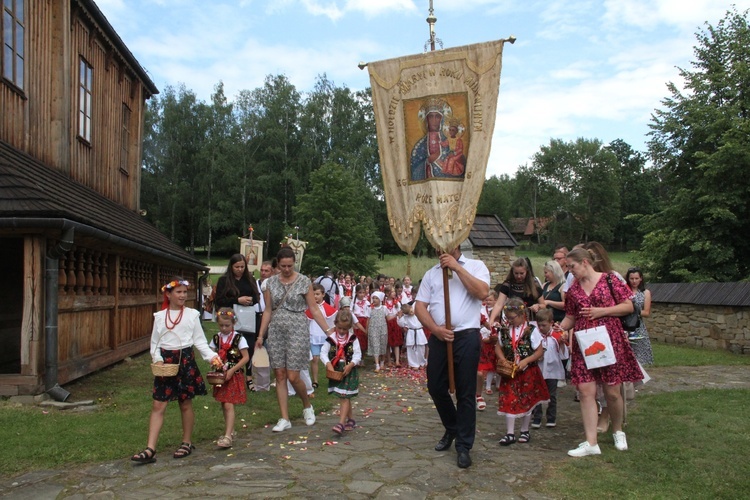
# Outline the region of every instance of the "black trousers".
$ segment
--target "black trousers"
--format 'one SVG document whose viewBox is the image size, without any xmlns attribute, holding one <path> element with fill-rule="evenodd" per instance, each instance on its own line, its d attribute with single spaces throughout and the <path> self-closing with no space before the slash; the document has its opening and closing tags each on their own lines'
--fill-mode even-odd
<svg viewBox="0 0 750 500">
<path fill-rule="evenodd" d="M 447 344 L 432 334 L 428 340 L 429 354 L 427 369 L 428 389 L 446 431 L 456 435 L 456 451 L 468 451 L 472 449 L 476 430 L 476 392 L 477 374 L 480 352 L 480 334 L 478 328 L 455 332 L 453 346 L 454 374 L 456 389 L 456 404 L 454 404 L 449 391 L 447 360 Z"/>
</svg>

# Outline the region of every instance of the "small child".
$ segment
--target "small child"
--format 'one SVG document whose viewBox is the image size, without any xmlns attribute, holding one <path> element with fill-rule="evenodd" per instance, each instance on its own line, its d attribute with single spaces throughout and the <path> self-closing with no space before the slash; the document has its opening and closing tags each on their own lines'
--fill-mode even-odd
<svg viewBox="0 0 750 500">
<path fill-rule="evenodd" d="M 367 294 L 366 285 L 360 284 L 355 287 L 355 299 L 353 302 L 351 311 L 359 324 L 361 325 L 361 331 L 359 332 L 355 328 L 355 334 L 360 342 L 360 346 L 364 353 L 368 351 L 368 337 L 367 333 L 371 307 L 370 302 L 367 298 Z"/>
<path fill-rule="evenodd" d="M 329 380 L 328 394 L 334 393 L 341 399 L 340 408 L 340 421 L 332 429 L 334 433 L 341 435 L 345 431 L 353 430 L 356 425 L 353 415 L 351 399 L 357 396 L 359 381 L 357 364 L 361 361 L 362 355 L 358 339 L 349 331 L 353 326 L 352 313 L 347 310 L 340 310 L 337 314 L 335 320 L 335 332 L 328 336 L 320 354 L 327 370 L 335 370 L 345 374 L 341 381 Z"/>
<path fill-rule="evenodd" d="M 397 317 L 401 304 L 397 298 L 395 288 L 386 285 L 385 298 L 383 305 L 386 312 L 387 334 L 387 341 L 388 351 L 385 364 L 390 365 L 393 358 L 395 367 L 400 367 L 400 354 L 404 341 L 404 337 L 403 332 L 397 321 Z"/>
<path fill-rule="evenodd" d="M 313 390 L 319 387 L 318 380 L 320 353 L 322 346 L 326 343 L 327 334 L 322 330 L 313 317 L 311 310 L 308 308 L 305 313 L 309 324 L 310 344 L 311 354 L 310 369 Z M 333 328 L 333 324 L 336 311 L 333 307 L 324 301 L 325 295 L 325 288 L 321 285 L 316 283 L 312 285 L 314 299 L 321 312 L 329 328 Z"/>
<path fill-rule="evenodd" d="M 542 366 L 542 373 L 546 383 L 549 394 L 549 402 L 546 413 L 546 427 L 556 427 L 556 397 L 558 381 L 565 379 L 565 371 L 562 360 L 569 357 L 567 345 L 561 339 L 562 330 L 553 330 L 553 309 L 540 309 L 536 315 L 538 329 L 542 337 L 543 358 L 540 362 Z M 532 412 L 532 428 L 541 428 L 542 405 L 538 404 Z"/>
<path fill-rule="evenodd" d="M 349 332 L 356 336 L 358 341 L 362 335 L 366 338 L 367 332 L 362 326 L 355 315 L 352 314 L 353 325 Z M 351 312 L 351 299 L 348 297 L 342 297 L 339 303 L 340 310 L 346 310 Z M 360 361 L 357 366 L 364 366 L 364 356 Z M 362 343 L 360 341 L 360 349 L 364 352 L 362 347 Z"/>
<path fill-rule="evenodd" d="M 409 275 L 405 275 L 402 281 L 403 290 L 401 300 L 402 303 L 409 303 L 413 302 L 413 301 L 416 296 L 413 292 L 412 281 Z"/>
<path fill-rule="evenodd" d="M 482 321 L 484 327 L 490 330 L 492 334 L 497 335 L 497 329 L 492 327 L 489 323 L 489 319 L 498 297 L 498 293 L 494 290 L 490 290 L 483 304 L 483 312 L 484 318 Z M 492 370 L 487 372 L 485 379 L 485 394 L 490 395 L 493 393 L 492 388 L 492 384 L 498 384 L 500 380 L 500 376 L 495 372 L 493 366 Z M 496 362 L 494 354 L 494 344 L 492 344 L 492 359 L 493 363 Z"/>
<path fill-rule="evenodd" d="M 237 319 L 233 309 L 225 307 L 219 310 L 217 314 L 217 322 L 220 334 L 214 335 L 209 347 L 217 353 L 224 364 L 225 380 L 224 384 L 213 386 L 213 393 L 214 399 L 222 404 L 225 422 L 225 434 L 218 439 L 217 444 L 220 448 L 231 448 L 233 443 L 235 416 L 234 404 L 246 404 L 246 387 L 243 375 L 243 368 L 249 361 L 248 345 L 243 335 L 233 331 Z"/>
<path fill-rule="evenodd" d="M 427 339 L 425 335 L 421 324 L 414 313 L 411 304 L 403 304 L 399 312 L 397 321 L 399 326 L 406 329 L 405 342 L 407 357 L 407 361 L 410 368 L 420 369 L 426 366 L 425 347 L 427 343 Z"/>
<path fill-rule="evenodd" d="M 379 372 L 387 350 L 387 333 L 386 312 L 381 303 L 384 298 L 384 292 L 373 292 L 371 299 L 371 303 L 370 316 L 368 326 L 368 349 L 367 354 L 374 357 L 375 361 L 375 372 Z"/>
<path fill-rule="evenodd" d="M 528 443 L 530 439 L 529 427 L 532 411 L 538 404 L 549 401 L 549 394 L 541 371 L 536 362 L 543 356 L 542 336 L 527 320 L 527 311 L 522 300 L 514 297 L 508 300 L 504 308 L 505 317 L 508 322 L 507 328 L 501 328 L 500 341 L 495 348 L 496 356 L 516 365 L 514 378 L 503 377 L 499 387 L 499 402 L 498 415 L 506 415 L 507 434 L 498 442 L 502 446 L 509 446 L 516 442 L 514 431 L 516 418 L 522 418 L 520 435 L 518 439 L 518 443 Z"/>
<path fill-rule="evenodd" d="M 496 356 L 495 355 L 495 346 L 498 341 L 498 337 L 497 333 L 489 324 L 489 312 L 483 307 L 480 320 L 481 327 L 480 332 L 482 342 L 481 344 L 480 357 L 477 372 L 476 401 L 476 408 L 480 411 L 484 411 L 486 407 L 486 402 L 482 395 L 482 387 L 487 380 L 487 393 L 491 395 L 491 389 L 489 389 L 491 382 L 491 378 L 495 373 Z M 487 303 L 487 298 L 484 302 Z"/>
</svg>

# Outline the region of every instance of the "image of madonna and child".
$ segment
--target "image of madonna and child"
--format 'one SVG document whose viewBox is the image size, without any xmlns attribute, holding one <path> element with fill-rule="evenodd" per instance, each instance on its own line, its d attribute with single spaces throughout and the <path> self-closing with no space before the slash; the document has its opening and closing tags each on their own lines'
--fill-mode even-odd
<svg viewBox="0 0 750 500">
<path fill-rule="evenodd" d="M 353 317 L 351 311 L 347 309 L 342 309 L 337 313 L 334 321 L 335 331 L 327 337 L 320 351 L 320 358 L 325 365 L 327 371 L 343 372 L 344 376 L 340 381 L 329 379 L 328 392 L 334 394 L 340 398 L 339 421 L 332 429 L 335 434 L 341 435 L 346 431 L 352 430 L 356 427 L 351 400 L 358 395 L 359 377 L 357 365 L 362 361 L 362 353 L 358 339 L 351 330 L 353 326 Z"/>
<path fill-rule="evenodd" d="M 149 421 L 149 429 L 146 449 L 130 457 L 132 461 L 143 464 L 156 462 L 156 449 L 167 406 L 170 401 L 178 401 L 182 423 L 182 442 L 173 454 L 173 458 L 178 459 L 189 456 L 196 448 L 192 443 L 192 434 L 195 418 L 192 401 L 195 396 L 207 394 L 204 380 L 195 359 L 194 348 L 198 350 L 201 357 L 215 367 L 222 367 L 224 363 L 218 355 L 210 349 L 201 325 L 200 314 L 197 310 L 184 307 L 188 294 L 189 281 L 177 276 L 161 288 L 164 298 L 161 310 L 154 314 L 154 323 L 151 336 L 150 352 L 154 368 L 159 375 L 154 376 L 152 392 L 153 403 Z M 162 376 L 164 365 L 178 365 L 176 375 Z"/>
</svg>

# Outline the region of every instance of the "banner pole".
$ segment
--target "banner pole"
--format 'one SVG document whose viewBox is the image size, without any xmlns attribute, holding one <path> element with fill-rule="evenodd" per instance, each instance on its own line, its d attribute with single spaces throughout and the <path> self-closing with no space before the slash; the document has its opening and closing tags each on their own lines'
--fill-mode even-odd
<svg viewBox="0 0 750 500">
<path fill-rule="evenodd" d="M 449 268 L 443 268 L 443 284 L 444 294 L 445 316 L 445 328 L 451 330 L 450 296 L 449 289 Z M 448 371 L 449 391 L 452 395 L 456 393 L 455 384 L 453 350 L 453 341 L 445 343 L 447 344 L 447 361 Z"/>
</svg>

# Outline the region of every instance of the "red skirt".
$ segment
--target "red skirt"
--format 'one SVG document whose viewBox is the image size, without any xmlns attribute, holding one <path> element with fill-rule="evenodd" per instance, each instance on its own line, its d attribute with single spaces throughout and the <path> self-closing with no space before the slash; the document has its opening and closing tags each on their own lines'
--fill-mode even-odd
<svg viewBox="0 0 750 500">
<path fill-rule="evenodd" d="M 213 385 L 213 396 L 215 400 L 221 403 L 242 404 L 247 403 L 245 378 L 243 372 L 239 371 L 238 370 L 230 380 L 220 385 Z"/>
<path fill-rule="evenodd" d="M 495 348 L 495 344 L 487 343 L 482 341 L 480 353 L 480 358 L 478 367 L 478 371 L 484 372 L 491 371 L 495 370 L 496 361 Z"/>
<path fill-rule="evenodd" d="M 357 316 L 357 319 L 360 324 L 365 330 L 365 333 L 356 328 L 354 330 L 355 335 L 359 342 L 361 351 L 363 355 L 367 352 L 368 346 L 368 335 L 366 332 L 369 318 Z"/>
<path fill-rule="evenodd" d="M 550 398 L 546 383 L 543 377 L 541 370 L 538 365 L 534 365 L 517 374 L 515 378 L 511 379 L 503 377 L 498 388 L 499 393 L 498 410 L 498 415 L 524 416 L 531 413 L 534 407 L 541 403 L 548 403 Z"/>
<path fill-rule="evenodd" d="M 400 326 L 399 326 L 396 318 L 392 318 L 394 319 L 387 320 L 387 329 L 388 347 L 399 347 L 403 345 L 404 341 L 404 337 L 403 332 Z"/>
</svg>

